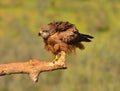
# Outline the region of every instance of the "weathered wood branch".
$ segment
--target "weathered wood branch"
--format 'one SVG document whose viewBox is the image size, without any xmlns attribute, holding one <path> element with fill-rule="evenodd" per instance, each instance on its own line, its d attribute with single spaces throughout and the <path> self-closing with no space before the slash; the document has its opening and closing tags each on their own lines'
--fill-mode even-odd
<svg viewBox="0 0 120 91">
<path fill-rule="evenodd" d="M 42 72 L 50 71 L 53 70 L 64 69 L 68 68 L 65 66 L 65 53 L 63 52 L 61 52 L 61 56 L 58 61 L 54 62 L 56 63 L 51 62 L 47 62 L 41 61 L 35 59 L 27 61 L 28 62 L 19 62 L 15 63 L 3 64 L 0 65 L 0 76 L 2 76 L 12 74 L 28 74 L 31 79 L 35 82 L 37 82 L 39 77 L 39 74 Z"/>
</svg>

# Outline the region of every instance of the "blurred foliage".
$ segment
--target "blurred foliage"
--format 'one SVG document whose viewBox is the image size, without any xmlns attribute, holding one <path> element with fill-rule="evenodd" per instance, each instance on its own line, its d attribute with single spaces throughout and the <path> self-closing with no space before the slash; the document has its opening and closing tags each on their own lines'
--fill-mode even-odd
<svg viewBox="0 0 120 91">
<path fill-rule="evenodd" d="M 38 31 L 40 26 L 56 20 L 69 21 L 75 24 L 82 33 L 87 33 L 95 36 L 93 42 L 89 43 L 84 43 L 86 47 L 85 51 L 76 50 L 76 55 L 67 55 L 67 63 L 68 69 L 63 71 L 57 71 L 45 73 L 40 74 L 40 78 L 38 83 L 34 84 L 27 76 L 23 75 L 15 75 L 0 77 L 0 82 L 2 83 L 0 87 L 0 91 L 39 91 L 37 90 L 46 91 L 77 91 L 120 91 L 120 70 L 119 72 L 120 66 L 120 54 L 119 50 L 120 44 L 119 42 L 120 38 L 120 1 L 118 0 L 1 0 L 0 3 L 0 56 L 1 60 L 0 63 L 7 63 L 19 61 L 25 61 L 33 58 L 34 59 L 44 60 L 48 61 L 52 60 L 52 55 L 44 50 L 43 42 L 42 39 L 37 36 Z"/>
</svg>

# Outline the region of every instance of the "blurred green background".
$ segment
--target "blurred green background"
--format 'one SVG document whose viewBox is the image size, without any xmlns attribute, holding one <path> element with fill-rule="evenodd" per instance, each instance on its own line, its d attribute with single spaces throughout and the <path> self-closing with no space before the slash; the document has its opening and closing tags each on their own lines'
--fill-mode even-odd
<svg viewBox="0 0 120 91">
<path fill-rule="evenodd" d="M 94 36 L 93 42 L 89 43 L 85 43 L 86 49 L 82 51 L 77 49 L 75 54 L 67 56 L 67 62 L 68 70 L 60 70 L 51 72 L 41 73 L 39 77 L 39 82 L 35 84 L 25 75 L 12 75 L 0 77 L 0 91 L 120 91 L 120 42 L 119 44 L 120 38 L 120 0 L 0 0 L 0 64 L 13 62 L 26 61 L 30 59 L 37 59 L 42 60 L 49 61 L 53 59 L 52 55 L 44 50 L 44 45 L 42 39 L 37 36 L 40 26 L 56 20 L 68 21 L 76 25 L 80 32 L 90 34 Z"/>
</svg>

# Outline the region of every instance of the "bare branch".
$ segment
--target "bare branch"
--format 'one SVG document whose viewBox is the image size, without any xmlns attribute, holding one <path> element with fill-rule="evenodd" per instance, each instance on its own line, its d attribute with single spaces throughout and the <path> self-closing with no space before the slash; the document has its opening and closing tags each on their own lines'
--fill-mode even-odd
<svg viewBox="0 0 120 91">
<path fill-rule="evenodd" d="M 41 72 L 51 71 L 53 70 L 64 69 L 68 68 L 65 66 L 65 53 L 63 52 L 61 52 L 61 56 L 58 61 L 54 63 L 52 62 L 48 62 L 40 61 L 35 59 L 27 61 L 28 62 L 19 62 L 15 63 L 3 64 L 0 65 L 0 76 L 2 76 L 12 74 L 28 74 L 31 79 L 35 82 L 39 81 L 38 80 L 38 77 Z"/>
</svg>

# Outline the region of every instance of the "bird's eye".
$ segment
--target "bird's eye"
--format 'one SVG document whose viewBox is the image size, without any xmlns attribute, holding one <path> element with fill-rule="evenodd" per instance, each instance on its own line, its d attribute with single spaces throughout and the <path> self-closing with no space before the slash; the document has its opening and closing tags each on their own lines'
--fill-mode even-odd
<svg viewBox="0 0 120 91">
<path fill-rule="evenodd" d="M 48 30 L 44 30 L 44 32 L 48 32 Z"/>
</svg>

